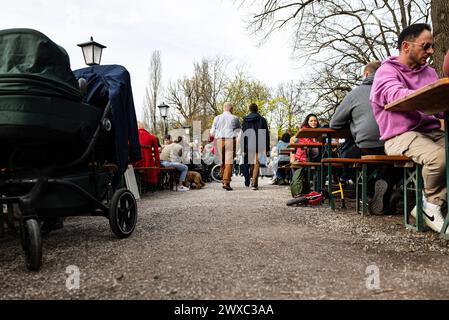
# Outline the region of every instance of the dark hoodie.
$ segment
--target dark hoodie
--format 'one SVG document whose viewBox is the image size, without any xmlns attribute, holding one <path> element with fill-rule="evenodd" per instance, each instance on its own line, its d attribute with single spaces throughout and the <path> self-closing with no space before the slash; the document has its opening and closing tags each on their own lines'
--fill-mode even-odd
<svg viewBox="0 0 449 320">
<path fill-rule="evenodd" d="M 255 151 L 259 153 L 267 152 L 267 150 L 270 150 L 270 138 L 268 125 L 266 119 L 258 113 L 251 113 L 243 118 L 242 127 L 243 134 L 245 135 L 244 140 L 244 152 L 247 153 L 249 149 L 251 151 Z M 254 137 L 254 135 L 250 135 L 247 131 L 252 129 L 254 130 L 256 141 L 250 137 Z M 265 139 L 265 141 L 259 141 L 259 137 L 261 139 Z M 259 132 L 259 130 L 263 130 L 266 132 Z"/>
</svg>

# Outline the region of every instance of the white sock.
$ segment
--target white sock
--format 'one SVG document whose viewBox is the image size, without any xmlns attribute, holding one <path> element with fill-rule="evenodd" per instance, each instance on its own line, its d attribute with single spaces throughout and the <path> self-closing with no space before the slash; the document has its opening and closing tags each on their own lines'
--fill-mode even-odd
<svg viewBox="0 0 449 320">
<path fill-rule="evenodd" d="M 440 206 L 432 203 L 428 202 L 426 197 L 425 196 L 423 191 L 423 208 L 436 209 L 440 209 Z"/>
</svg>

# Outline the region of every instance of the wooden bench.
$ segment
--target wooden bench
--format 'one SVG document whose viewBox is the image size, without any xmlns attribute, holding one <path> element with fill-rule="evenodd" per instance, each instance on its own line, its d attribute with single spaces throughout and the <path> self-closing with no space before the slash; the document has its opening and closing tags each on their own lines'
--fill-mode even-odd
<svg viewBox="0 0 449 320">
<path fill-rule="evenodd" d="M 143 173 L 149 170 L 159 170 L 158 181 L 159 186 L 163 189 L 177 190 L 178 184 L 176 179 L 178 171 L 175 167 L 169 167 L 160 166 L 162 167 L 152 166 L 147 167 L 134 167 L 134 171 L 138 173 Z M 142 187 L 142 183 L 140 178 L 138 178 L 139 192 L 141 192 Z"/>
<path fill-rule="evenodd" d="M 357 170 L 356 195 L 356 211 L 360 212 L 360 186 L 362 189 L 361 193 L 362 197 L 362 215 L 368 213 L 367 192 L 368 181 L 372 178 L 374 171 L 369 177 L 367 174 L 368 165 L 374 166 L 385 165 L 391 165 L 403 168 L 404 172 L 403 180 L 404 198 L 404 221 L 406 228 L 422 232 L 423 228 L 422 197 L 423 184 L 422 177 L 422 166 L 413 162 L 411 158 L 404 156 L 374 155 L 366 155 L 359 158 L 326 158 L 321 161 L 325 163 L 340 163 L 350 165 Z M 408 195 L 409 191 L 414 191 L 416 200 L 417 214 L 415 225 L 410 224 L 410 214 L 411 209 L 409 205 L 409 199 Z M 361 167 L 361 173 L 359 171 Z"/>
<path fill-rule="evenodd" d="M 363 215 L 368 213 L 368 200 L 367 196 L 368 188 L 368 183 L 376 173 L 377 169 L 368 177 L 368 166 L 394 165 L 400 167 L 408 168 L 413 167 L 413 163 L 410 158 L 401 156 L 373 155 L 367 155 L 360 158 L 323 158 L 322 160 L 323 164 L 340 164 L 350 166 L 356 170 L 356 212 L 359 213 L 359 211 Z M 329 199 L 331 208 L 334 209 L 333 199 L 330 194 Z M 360 211 L 360 194 L 361 196 L 362 207 Z"/>
<path fill-rule="evenodd" d="M 422 170 L 422 165 L 413 162 L 411 158 L 404 156 L 374 155 L 368 155 L 366 156 L 362 156 L 362 159 L 370 161 L 380 161 L 387 162 L 394 165 L 396 167 L 401 167 L 404 169 L 403 178 L 404 202 L 404 222 L 407 229 L 414 229 L 419 232 L 423 232 L 423 212 L 422 205 L 423 201 L 422 196 L 423 187 Z M 416 209 L 417 207 L 416 222 L 414 226 L 410 222 L 410 213 L 411 209 L 409 205 L 409 196 L 408 198 L 409 191 L 415 191 Z"/>
<path fill-rule="evenodd" d="M 289 155 L 296 150 L 293 148 L 286 148 L 284 149 L 280 149 L 279 151 L 279 155 Z"/>
</svg>

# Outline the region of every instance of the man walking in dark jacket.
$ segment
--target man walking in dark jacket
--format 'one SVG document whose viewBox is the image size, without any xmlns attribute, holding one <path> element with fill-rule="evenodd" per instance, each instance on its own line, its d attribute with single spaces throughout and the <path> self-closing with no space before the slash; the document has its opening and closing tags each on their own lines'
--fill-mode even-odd
<svg viewBox="0 0 449 320">
<path fill-rule="evenodd" d="M 249 187 L 251 182 L 252 190 L 258 190 L 258 182 L 260 163 L 260 156 L 265 153 L 268 158 L 269 156 L 270 145 L 269 128 L 266 119 L 258 113 L 258 106 L 253 102 L 249 107 L 250 113 L 243 118 L 242 129 L 243 139 L 240 141 L 243 142 L 244 160 L 244 166 L 245 186 Z"/>
</svg>

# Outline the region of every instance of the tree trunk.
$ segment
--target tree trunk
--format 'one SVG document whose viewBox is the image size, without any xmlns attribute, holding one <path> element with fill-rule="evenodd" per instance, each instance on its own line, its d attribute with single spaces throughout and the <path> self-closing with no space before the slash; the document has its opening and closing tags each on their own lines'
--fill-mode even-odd
<svg viewBox="0 0 449 320">
<path fill-rule="evenodd" d="M 444 57 L 449 48 L 449 0 L 432 0 L 431 6 L 434 38 L 435 44 L 436 44 L 435 51 L 433 58 L 434 60 L 435 68 L 440 76 L 443 76 L 442 68 Z"/>
</svg>

